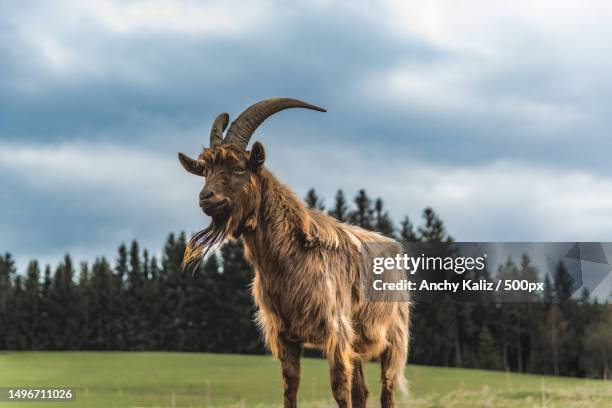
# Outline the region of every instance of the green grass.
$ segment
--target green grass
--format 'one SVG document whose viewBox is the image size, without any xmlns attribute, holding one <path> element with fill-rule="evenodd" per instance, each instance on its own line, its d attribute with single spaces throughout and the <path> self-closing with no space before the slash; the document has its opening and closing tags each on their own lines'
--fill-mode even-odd
<svg viewBox="0 0 612 408">
<path fill-rule="evenodd" d="M 77 398 L 75 403 L 56 404 L 0 403 L 0 407 L 8 406 L 50 408 L 56 406 L 81 407 L 269 407 L 282 405 L 282 389 L 278 362 L 267 356 L 249 356 L 182 353 L 56 352 L 0 353 L 0 386 L 75 387 Z M 439 368 L 422 366 L 409 366 L 406 372 L 410 385 L 410 395 L 406 401 L 400 401 L 400 406 L 431 407 L 475 407 L 479 406 L 500 407 L 612 407 L 612 382 L 580 379 L 548 377 L 476 370 Z M 327 362 L 319 359 L 304 359 L 300 396 L 300 406 L 319 407 L 333 406 L 329 384 Z M 379 370 L 377 364 L 367 364 L 366 375 L 372 395 L 369 401 L 369 406 L 379 406 L 377 399 Z"/>
</svg>

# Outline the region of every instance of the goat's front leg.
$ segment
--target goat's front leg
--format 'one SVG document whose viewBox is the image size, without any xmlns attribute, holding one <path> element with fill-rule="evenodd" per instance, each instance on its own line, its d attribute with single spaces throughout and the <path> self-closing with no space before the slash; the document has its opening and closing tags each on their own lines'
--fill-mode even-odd
<svg viewBox="0 0 612 408">
<path fill-rule="evenodd" d="M 352 354 L 350 350 L 337 350 L 333 359 L 330 359 L 330 371 L 332 390 L 333 395 L 340 408 L 351 408 L 352 404 L 351 387 L 353 368 L 351 354 Z"/>
<path fill-rule="evenodd" d="M 280 343 L 282 350 L 280 357 L 284 389 L 284 408 L 295 408 L 297 404 L 297 394 L 300 378 L 300 360 L 302 353 L 302 344 L 300 343 L 281 339 Z"/>
</svg>

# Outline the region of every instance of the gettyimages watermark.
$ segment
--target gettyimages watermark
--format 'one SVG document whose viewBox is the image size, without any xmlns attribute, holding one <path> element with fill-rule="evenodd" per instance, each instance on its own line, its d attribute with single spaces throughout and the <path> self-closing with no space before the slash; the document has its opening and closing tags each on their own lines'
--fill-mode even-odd
<svg viewBox="0 0 612 408">
<path fill-rule="evenodd" d="M 612 243 L 588 242 L 523 243 L 483 242 L 421 243 L 403 243 L 401 248 L 395 243 L 364 243 L 363 260 L 366 271 L 364 283 L 368 301 L 439 301 L 446 298 L 466 302 L 562 302 L 571 298 L 578 299 L 585 297 L 606 301 L 612 292 Z"/>
</svg>

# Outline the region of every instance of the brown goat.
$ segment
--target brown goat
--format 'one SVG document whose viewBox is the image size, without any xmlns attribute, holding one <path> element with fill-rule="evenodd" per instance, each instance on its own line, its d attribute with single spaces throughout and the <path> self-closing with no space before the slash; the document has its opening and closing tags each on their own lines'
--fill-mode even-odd
<svg viewBox="0 0 612 408">
<path fill-rule="evenodd" d="M 210 148 L 206 148 L 195 161 L 179 152 L 179 159 L 186 171 L 207 178 L 200 195 L 200 205 L 212 221 L 209 227 L 195 235 L 190 241 L 184 258 L 186 264 L 195 259 L 200 259 L 213 247 L 229 236 L 242 238 L 246 257 L 255 271 L 251 292 L 258 307 L 257 320 L 271 353 L 281 361 L 285 407 L 295 407 L 300 376 L 300 358 L 304 346 L 324 351 L 329 362 L 333 396 L 340 407 L 365 407 L 368 394 L 363 371 L 363 362 L 375 357 L 380 358 L 382 387 L 381 402 L 382 407 L 393 407 L 393 389 L 405 387 L 404 370 L 408 348 L 409 304 L 405 302 L 371 302 L 366 300 L 366 269 L 363 261 L 364 243 L 387 243 L 393 257 L 402 247 L 394 241 L 373 232 L 339 222 L 322 212 L 310 209 L 264 167 L 265 153 L 261 143 L 255 142 L 250 151 L 245 151 L 249 140 L 256 128 L 269 116 L 283 109 L 299 107 L 322 111 L 326 110 L 294 99 L 276 98 L 253 104 L 233 122 L 224 138 L 223 133 L 229 121 L 227 113 L 219 115 L 213 125 L 210 137 Z"/>
</svg>

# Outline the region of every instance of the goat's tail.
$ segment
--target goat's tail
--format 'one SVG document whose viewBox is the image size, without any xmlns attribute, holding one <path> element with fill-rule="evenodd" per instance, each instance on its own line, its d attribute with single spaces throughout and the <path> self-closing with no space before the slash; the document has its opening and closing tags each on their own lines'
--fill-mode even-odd
<svg viewBox="0 0 612 408">
<path fill-rule="evenodd" d="M 407 393 L 407 383 L 404 373 L 408 355 L 409 339 L 409 304 L 405 303 L 399 303 L 397 313 L 396 322 L 390 329 L 387 336 L 388 344 L 387 348 L 381 356 L 381 375 L 383 387 L 387 387 L 391 390 L 398 389 L 405 394 Z"/>
</svg>

